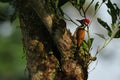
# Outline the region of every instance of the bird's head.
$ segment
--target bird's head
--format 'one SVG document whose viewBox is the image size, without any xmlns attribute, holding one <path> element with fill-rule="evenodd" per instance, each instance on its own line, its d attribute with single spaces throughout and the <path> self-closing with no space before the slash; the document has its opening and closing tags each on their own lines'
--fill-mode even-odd
<svg viewBox="0 0 120 80">
<path fill-rule="evenodd" d="M 82 24 L 88 25 L 90 22 L 90 20 L 86 18 L 81 20 L 76 20 Z"/>
</svg>

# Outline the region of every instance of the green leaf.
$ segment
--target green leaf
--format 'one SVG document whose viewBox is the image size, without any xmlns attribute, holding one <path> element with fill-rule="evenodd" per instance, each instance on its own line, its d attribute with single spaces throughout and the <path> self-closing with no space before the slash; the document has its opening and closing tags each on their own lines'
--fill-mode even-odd
<svg viewBox="0 0 120 80">
<path fill-rule="evenodd" d="M 114 4 L 112 4 L 112 2 L 110 0 L 108 0 L 108 2 L 106 4 L 108 8 L 108 11 L 111 16 L 112 19 L 112 24 L 116 23 L 117 20 L 117 15 L 118 15 L 118 9 L 116 9 L 116 6 L 114 6 Z M 117 7 L 118 8 L 118 7 Z"/>
<path fill-rule="evenodd" d="M 88 40 L 89 48 L 91 47 L 94 40 L 94 38 L 91 38 Z"/>
<path fill-rule="evenodd" d="M 114 9 L 114 7 L 111 1 L 109 0 L 108 1 L 106 4 L 108 8 L 113 9 Z"/>
<path fill-rule="evenodd" d="M 83 49 L 87 51 L 88 51 L 88 44 L 85 40 L 82 44 Z"/>
<path fill-rule="evenodd" d="M 111 37 L 112 33 L 113 32 L 108 32 L 108 36 Z"/>
<path fill-rule="evenodd" d="M 120 13 L 120 10 L 118 6 L 116 5 L 118 4 L 112 4 L 114 5 L 116 10 L 116 13 L 119 17 Z"/>
<path fill-rule="evenodd" d="M 100 34 L 96 33 L 96 35 L 105 40 L 106 40 L 105 36 L 102 34 Z"/>
<path fill-rule="evenodd" d="M 116 34 L 114 38 L 120 38 L 120 29 Z"/>
<path fill-rule="evenodd" d="M 81 4 L 80 3 L 80 0 L 77 0 L 77 5 Z"/>
<path fill-rule="evenodd" d="M 99 18 L 97 18 L 97 21 L 106 29 L 107 29 L 108 32 L 112 32 L 111 29 L 108 24 L 101 19 Z"/>
<path fill-rule="evenodd" d="M 83 49 L 87 51 L 89 50 L 89 47 L 90 49 L 94 40 L 94 38 L 90 38 L 88 41 L 84 41 L 82 44 Z"/>
<path fill-rule="evenodd" d="M 95 11 L 96 11 L 99 5 L 99 3 L 98 1 L 95 5 Z"/>
</svg>

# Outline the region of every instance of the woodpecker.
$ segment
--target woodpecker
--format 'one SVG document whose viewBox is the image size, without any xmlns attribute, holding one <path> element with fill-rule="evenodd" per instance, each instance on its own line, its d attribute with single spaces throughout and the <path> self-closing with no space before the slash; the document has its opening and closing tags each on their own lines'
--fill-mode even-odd
<svg viewBox="0 0 120 80">
<path fill-rule="evenodd" d="M 76 20 L 82 24 L 76 29 L 76 31 L 74 32 L 73 39 L 74 37 L 74 42 L 77 46 L 77 49 L 79 49 L 84 40 L 85 32 L 85 28 L 90 22 L 90 20 L 86 18 L 81 20 Z"/>
</svg>

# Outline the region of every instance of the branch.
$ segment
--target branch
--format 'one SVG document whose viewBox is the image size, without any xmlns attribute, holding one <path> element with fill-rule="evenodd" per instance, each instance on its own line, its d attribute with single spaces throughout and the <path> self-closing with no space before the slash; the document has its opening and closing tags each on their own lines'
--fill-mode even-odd
<svg viewBox="0 0 120 80">
<path fill-rule="evenodd" d="M 60 18 L 54 14 L 54 12 L 48 8 L 50 8 L 50 6 L 46 5 L 46 0 L 25 0 L 27 1 L 21 0 L 16 0 L 17 3 L 15 4 L 18 4 L 20 10 L 19 14 L 20 18 L 20 23 L 21 29 L 23 36 L 24 47 L 26 51 L 27 63 L 27 67 L 30 75 L 31 80 L 44 80 L 42 79 L 51 80 L 56 79 L 56 80 L 60 79 L 65 78 L 65 80 L 70 80 L 71 78 L 77 80 L 87 80 L 86 74 L 88 74 L 87 71 L 87 67 L 84 71 L 82 66 L 85 66 L 78 63 L 78 60 L 73 58 L 74 54 L 73 47 L 73 43 L 71 34 L 66 28 L 66 24 L 64 20 L 63 19 L 61 20 L 57 19 Z M 58 55 L 58 57 L 60 53 L 61 56 L 59 56 L 63 58 L 59 59 L 61 60 L 57 60 L 55 55 Z M 58 61 L 62 64 L 59 68 L 58 64 Z M 50 54 L 51 52 L 50 53 L 51 49 L 53 54 Z M 66 75 L 62 74 L 65 73 Z M 33 14 L 33 16 L 30 15 Z M 61 75 L 58 74 L 61 73 Z M 22 4 L 23 3 L 25 4 Z"/>
<path fill-rule="evenodd" d="M 44 0 L 31 0 L 31 5 L 34 10 L 35 10 L 39 17 L 46 26 L 46 27 L 51 34 L 52 30 L 53 20 L 55 15 L 52 13 L 48 12 L 48 9 L 46 7 L 48 6 L 46 5 Z"/>
</svg>

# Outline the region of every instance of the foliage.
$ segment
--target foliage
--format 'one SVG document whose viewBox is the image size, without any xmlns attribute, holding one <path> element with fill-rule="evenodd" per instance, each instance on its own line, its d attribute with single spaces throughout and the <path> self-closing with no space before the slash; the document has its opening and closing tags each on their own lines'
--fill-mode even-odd
<svg viewBox="0 0 120 80">
<path fill-rule="evenodd" d="M 7 78 L 13 80 L 13 79 L 16 80 L 27 80 L 23 78 L 25 78 L 24 72 L 26 67 L 26 65 L 25 54 L 23 53 L 22 40 L 21 42 L 22 38 L 21 36 L 20 29 L 18 27 L 19 23 L 18 22 L 18 18 L 14 21 L 13 25 L 9 26 L 11 25 L 6 25 L 8 26 L 13 29 L 12 30 L 12 31 L 11 35 L 7 36 L 4 36 L 0 34 L 0 80 L 6 80 Z M 11 15 L 8 14 L 11 13 L 11 9 L 9 12 L 9 7 L 11 6 L 9 2 L 8 1 L 12 2 L 11 1 L 13 0 L 0 0 L 0 30 L 1 28 L 5 28 L 6 30 L 5 29 L 6 33 L 8 30 L 6 28 L 6 26 L 1 26 L 3 24 L 7 21 L 7 23 L 10 19 Z"/>
<path fill-rule="evenodd" d="M 96 35 L 97 35 L 105 41 L 102 47 L 98 49 L 95 56 L 103 49 L 108 45 L 113 38 L 120 38 L 120 9 L 117 5 L 116 3 L 112 3 L 111 0 L 102 0 L 101 4 L 99 1 L 97 3 L 96 1 L 95 8 L 94 7 L 95 11 L 92 18 L 91 17 L 91 22 L 92 22 L 99 9 L 100 9 L 103 4 L 107 6 L 108 10 L 107 11 L 108 13 L 111 17 L 112 22 L 111 25 L 107 25 L 109 24 L 100 18 L 97 18 L 98 23 L 100 23 L 102 27 L 103 27 L 107 30 L 109 38 L 108 39 L 103 35 L 105 34 L 100 34 L 96 33 Z M 87 7 L 85 9 L 84 5 L 86 1 L 87 0 L 70 0 L 70 1 L 73 5 L 79 12 L 80 14 L 83 18 L 87 18 L 87 15 L 86 14 L 91 5 L 93 4 L 94 0 L 91 0 Z M 85 43 L 83 43 L 83 48 L 89 48 L 88 51 L 88 53 L 90 49 L 93 42 L 93 41 L 95 39 L 90 37 L 89 26 L 91 25 L 88 25 L 87 29 L 86 33 L 87 32 L 88 37 L 88 41 L 85 41 Z M 75 25 L 76 23 L 74 21 L 73 22 L 71 18 L 70 21 L 74 23 Z M 87 46 L 85 45 L 89 45 L 89 47 Z"/>
<path fill-rule="evenodd" d="M 1 78 L 0 79 L 3 78 L 7 78 L 12 77 L 10 78 L 14 77 L 14 79 L 18 80 L 18 79 L 23 77 L 23 75 L 22 75 L 24 72 L 26 66 L 24 65 L 26 64 L 25 57 L 23 57 L 25 54 L 23 52 L 22 44 L 21 39 L 21 35 L 19 29 L 15 29 L 14 33 L 10 36 L 8 37 L 4 37 L 0 36 L 0 74 Z M 16 78 L 15 76 L 16 74 Z"/>
<path fill-rule="evenodd" d="M 108 40 L 103 34 L 100 34 L 96 33 L 96 35 L 97 35 L 105 41 L 103 46 L 99 49 L 97 50 L 96 55 L 104 48 L 106 47 L 113 38 L 119 38 L 120 36 L 120 25 L 119 27 L 120 21 L 119 23 L 120 15 L 120 10 L 118 6 L 116 5 L 118 4 L 113 3 L 109 0 L 102 0 L 102 2 L 97 1 L 94 7 L 94 11 L 95 10 L 92 18 L 91 19 L 91 24 L 92 22 L 95 17 L 95 16 L 103 4 L 107 6 L 108 8 L 108 13 L 111 17 L 112 22 L 110 26 L 107 22 L 106 22 L 100 18 L 97 18 L 98 22 L 99 23 L 100 23 L 102 27 L 103 27 L 107 30 L 109 38 Z M 85 6 L 86 0 L 63 0 L 65 1 L 57 0 L 48 0 L 48 3 L 52 5 L 54 8 L 57 15 L 61 17 L 62 16 L 63 18 L 65 14 L 66 16 L 66 14 L 62 12 L 60 7 L 66 3 L 68 1 L 78 10 L 81 16 L 81 17 L 86 18 L 87 18 L 87 12 L 90 8 L 91 6 L 94 2 L 94 0 L 90 0 L 90 1 L 87 6 Z M 88 40 L 84 41 L 83 45 L 82 46 L 84 49 L 85 50 L 88 52 L 90 52 L 93 41 L 94 43 L 94 38 L 91 38 L 89 30 L 90 25 L 87 25 L 87 30 L 86 30 L 88 38 Z M 69 22 L 70 21 L 77 25 L 78 27 L 79 25 L 74 22 L 68 15 L 67 17 L 69 18 Z"/>
<path fill-rule="evenodd" d="M 120 24 L 119 26 L 120 22 L 120 10 L 117 5 L 116 3 L 113 3 L 109 0 L 106 2 L 106 6 L 108 7 L 107 13 L 108 11 L 108 13 L 111 17 L 111 19 L 112 21 L 110 26 L 107 24 L 108 23 L 103 20 L 99 18 L 97 18 L 98 21 L 101 25 L 103 27 L 107 30 L 109 38 L 107 40 L 103 34 L 97 34 L 97 35 L 105 40 L 104 44 L 103 45 L 96 53 L 96 55 L 104 48 L 108 45 L 113 38 L 120 38 Z"/>
<path fill-rule="evenodd" d="M 103 46 L 96 51 L 96 53 L 95 57 L 93 57 L 95 60 L 96 55 L 103 49 L 108 45 L 113 38 L 120 38 L 120 10 L 116 3 L 113 3 L 109 0 L 102 0 L 101 4 L 98 0 L 98 3 L 97 1 L 94 7 L 95 12 L 94 13 L 92 18 L 91 19 L 91 24 L 93 20 L 94 19 L 96 14 L 103 4 L 105 4 L 107 6 L 108 10 L 107 10 L 109 15 L 111 16 L 111 20 L 112 20 L 111 24 L 109 24 L 100 18 L 97 18 L 98 23 L 101 24 L 102 27 L 105 28 L 108 33 L 109 38 L 108 39 L 103 35 L 105 34 L 100 34 L 96 33 L 96 35 L 97 35 L 104 40 L 104 42 Z M 68 1 L 78 10 L 81 16 L 81 17 L 86 18 L 87 18 L 87 12 L 90 8 L 91 6 L 94 2 L 94 0 L 90 0 L 90 1 L 86 7 L 85 6 L 86 0 L 64 0 L 63 3 L 59 4 L 60 2 L 60 0 L 47 0 L 51 2 L 51 1 L 55 3 L 53 5 L 57 15 L 59 16 L 59 14 L 61 15 L 62 13 L 62 17 L 67 14 L 65 14 L 62 12 L 60 7 L 65 3 Z M 90 33 L 89 29 L 90 25 L 87 25 L 87 31 L 86 29 L 88 40 L 85 40 L 82 45 L 81 47 L 82 47 L 83 54 L 82 57 L 83 55 L 82 59 L 87 59 L 88 62 L 88 58 L 92 60 L 90 53 L 91 47 L 94 41 L 94 37 L 93 39 L 90 35 Z M 17 53 L 17 50 L 18 52 L 21 48 L 19 47 L 12 51 L 10 49 L 16 45 L 18 45 L 16 41 L 14 41 L 14 39 L 16 35 L 15 34 L 17 33 L 14 33 L 10 39 L 8 38 L 9 41 L 6 44 L 7 45 L 10 47 L 8 50 L 6 50 L 5 54 L 4 55 L 2 54 L 2 56 L 6 56 L 10 55 L 8 56 L 12 58 L 14 58 L 14 57 L 13 54 L 13 53 Z M 1 2 L 6 3 L 6 2 L 10 3 L 13 1 L 11 0 L 1 0 Z M 1 43 L 0 42 L 2 49 L 1 51 L 1 53 L 3 53 L 2 50 L 4 50 L 3 46 L 4 47 L 7 47 L 1 42 L 3 41 L 0 41 Z M 80 26 L 74 22 L 69 16 L 67 16 L 71 22 L 72 22 L 78 26 Z M 10 63 L 10 64 L 7 62 L 7 65 L 14 64 L 13 65 L 16 63 L 13 59 L 13 63 Z M 15 44 L 10 44 L 9 42 L 10 40 L 13 43 Z M 50 50 L 49 54 L 53 54 L 52 50 L 51 52 Z M 87 55 L 88 57 L 86 58 L 84 58 L 84 54 L 85 56 Z M 2 61 L 2 58 L 0 58 L 0 61 Z M 0 19 L 4 19 L 2 18 L 0 17 Z M 8 59 L 8 60 L 6 59 L 8 61 L 9 61 L 9 58 Z M 19 56 L 17 54 L 15 55 Z M 2 64 L 0 64 L 0 65 L 4 65 Z M 13 69 L 15 67 L 14 65 Z M 7 54 L 10 53 L 12 54 Z M 5 63 L 6 63 L 6 62 L 2 62 Z M 14 13 L 13 15 L 15 15 Z M 16 52 L 12 52 L 14 51 Z M 22 53 L 21 51 L 20 53 Z"/>
</svg>

